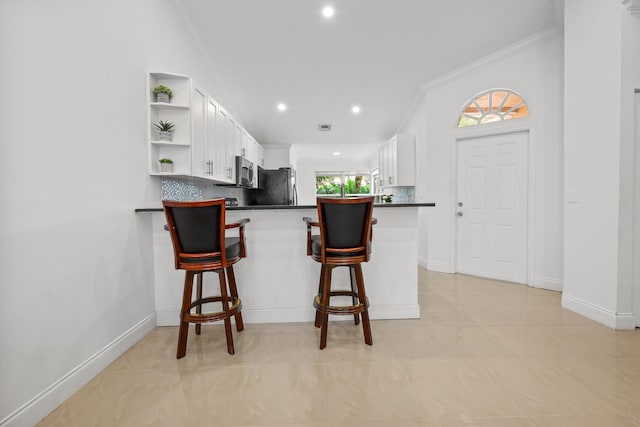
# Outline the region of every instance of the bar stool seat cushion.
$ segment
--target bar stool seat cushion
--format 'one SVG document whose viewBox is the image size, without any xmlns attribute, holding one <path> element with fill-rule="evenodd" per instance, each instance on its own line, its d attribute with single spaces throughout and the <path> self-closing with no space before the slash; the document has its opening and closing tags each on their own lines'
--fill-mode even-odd
<svg viewBox="0 0 640 427">
<path fill-rule="evenodd" d="M 239 257 L 241 252 L 241 243 L 239 237 L 226 237 L 225 241 L 226 251 L 226 258 L 229 259 Z M 221 257 L 213 257 L 209 258 L 188 259 L 188 258 L 183 259 L 183 263 L 205 263 L 213 261 L 218 261 Z"/>
</svg>

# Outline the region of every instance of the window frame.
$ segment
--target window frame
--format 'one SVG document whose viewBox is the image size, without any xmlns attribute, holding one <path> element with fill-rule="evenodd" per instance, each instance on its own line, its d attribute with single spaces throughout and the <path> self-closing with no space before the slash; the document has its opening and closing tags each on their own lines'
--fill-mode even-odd
<svg viewBox="0 0 640 427">
<path fill-rule="evenodd" d="M 494 123 L 500 123 L 516 119 L 528 118 L 530 115 L 530 110 L 529 105 L 521 94 L 514 90 L 506 88 L 491 88 L 477 93 L 466 101 L 458 112 L 456 116 L 455 128 L 460 129 L 467 128 Z M 509 97 L 512 94 L 520 98 L 521 102 L 503 112 L 495 110 L 492 104 L 493 97 L 491 95 L 496 92 L 507 92 L 507 94 L 498 106 L 498 108 L 502 108 Z M 481 117 L 474 117 L 464 113 L 465 111 L 474 103 L 478 111 L 482 112 Z M 489 100 L 489 110 L 485 112 L 483 108 L 479 105 L 478 100 L 487 95 Z M 523 107 L 527 108 L 527 115 L 519 117 L 511 117 L 509 114 Z M 493 122 L 483 122 L 484 118 L 491 115 L 497 116 L 501 119 Z M 460 126 L 460 123 L 464 117 L 477 123 Z"/>
<path fill-rule="evenodd" d="M 355 197 L 367 195 L 372 195 L 372 181 L 371 183 L 372 176 L 371 171 L 316 171 L 314 175 L 315 177 L 315 193 L 316 197 Z M 318 193 L 317 180 L 319 176 L 340 176 L 340 194 L 330 194 Z M 345 192 L 345 187 L 347 183 L 346 179 L 351 176 L 355 176 L 358 175 L 366 177 L 369 189 L 369 193 L 356 193 L 347 195 Z"/>
</svg>

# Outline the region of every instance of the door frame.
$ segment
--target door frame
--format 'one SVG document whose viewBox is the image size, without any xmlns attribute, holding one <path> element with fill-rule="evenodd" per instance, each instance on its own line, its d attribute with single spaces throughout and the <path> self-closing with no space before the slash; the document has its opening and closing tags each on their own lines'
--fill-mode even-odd
<svg viewBox="0 0 640 427">
<path fill-rule="evenodd" d="M 452 274 L 457 272 L 457 223 L 456 219 L 458 191 L 458 143 L 470 139 L 524 132 L 528 134 L 527 161 L 527 178 L 526 236 L 527 263 L 527 285 L 534 287 L 535 244 L 534 240 L 535 232 L 535 148 L 535 127 L 530 118 L 521 118 L 510 121 L 479 125 L 456 129 L 452 132 L 450 148 L 450 192 L 452 196 L 449 204 L 450 225 L 449 236 L 450 240 L 449 249 L 449 270 Z"/>
<path fill-rule="evenodd" d="M 640 164 L 640 88 L 634 89 L 633 114 L 633 118 L 635 123 L 633 131 L 634 165 L 634 210 L 632 232 L 633 237 L 632 240 L 632 309 L 635 319 L 635 326 L 640 328 L 640 269 L 635 261 L 640 259 L 640 223 L 636 219 L 640 214 L 640 172 L 636 169 Z"/>
</svg>

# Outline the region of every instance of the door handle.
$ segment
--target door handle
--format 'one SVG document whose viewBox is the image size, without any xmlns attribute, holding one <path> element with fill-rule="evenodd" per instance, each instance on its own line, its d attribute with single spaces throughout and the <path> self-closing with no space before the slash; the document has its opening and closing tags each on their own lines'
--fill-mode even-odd
<svg viewBox="0 0 640 427">
<path fill-rule="evenodd" d="M 463 212 L 459 211 L 457 212 L 457 216 L 462 217 L 463 216 Z"/>
</svg>

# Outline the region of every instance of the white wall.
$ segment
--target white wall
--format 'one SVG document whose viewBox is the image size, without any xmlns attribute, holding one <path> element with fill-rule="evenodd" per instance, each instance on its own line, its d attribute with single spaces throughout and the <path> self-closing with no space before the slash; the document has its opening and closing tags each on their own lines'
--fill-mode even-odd
<svg viewBox="0 0 640 427">
<path fill-rule="evenodd" d="M 563 177 L 562 172 L 562 92 L 562 56 L 563 52 L 562 35 L 559 31 L 549 31 L 468 66 L 427 86 L 423 97 L 398 131 L 416 134 L 417 155 L 418 159 L 416 199 L 420 201 L 434 201 L 437 207 L 421 209 L 419 224 L 421 229 L 419 247 L 421 264 L 425 262 L 430 269 L 455 272 L 455 260 L 450 243 L 453 233 L 451 207 L 453 202 L 452 185 L 455 174 L 453 165 L 457 114 L 469 98 L 482 91 L 496 87 L 512 89 L 521 94 L 529 105 L 531 130 L 530 143 L 534 144 L 535 179 L 535 217 L 533 241 L 534 259 L 534 285 L 549 288 L 561 288 L 563 275 L 562 208 Z"/>
<path fill-rule="evenodd" d="M 168 0 L 113 0 L 106 2 L 75 0 L 5 0 L 0 3 L 0 74 L 0 114 L 2 125 L 0 188 L 3 199 L 2 221 L 0 227 L 0 379 L 0 425 L 33 425 L 155 325 L 150 217 L 134 213 L 134 208 L 159 206 L 159 182 L 146 175 L 146 74 L 150 71 L 170 71 L 194 76 L 213 94 L 223 93 L 222 86 L 211 77 L 216 73 L 201 56 L 179 14 Z M 220 94 L 220 103 L 232 104 Z"/>
<path fill-rule="evenodd" d="M 604 2 L 597 0 L 566 0 L 565 5 L 565 188 L 578 193 L 578 203 L 566 203 L 565 218 L 565 291 L 562 305 L 612 327 L 626 329 L 634 326 L 631 303 L 632 275 L 633 163 L 633 84 L 637 84 L 640 67 L 636 57 L 639 49 L 637 24 L 620 2 Z M 622 39 L 631 36 L 631 41 Z"/>
<path fill-rule="evenodd" d="M 277 169 L 283 167 L 290 167 L 290 158 L 289 154 L 290 148 L 289 146 L 272 146 L 266 145 L 262 147 L 264 148 L 265 169 Z"/>
</svg>

